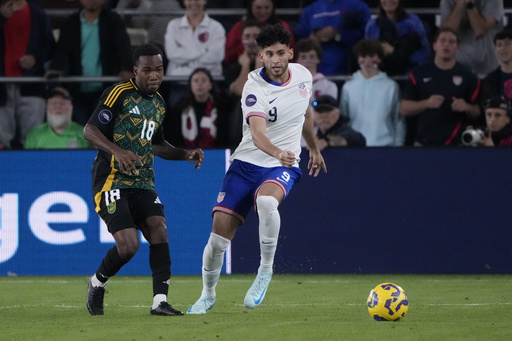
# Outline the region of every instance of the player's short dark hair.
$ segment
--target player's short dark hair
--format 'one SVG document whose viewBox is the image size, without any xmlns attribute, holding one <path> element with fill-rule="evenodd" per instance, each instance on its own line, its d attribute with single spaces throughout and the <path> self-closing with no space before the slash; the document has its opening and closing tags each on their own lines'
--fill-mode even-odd
<svg viewBox="0 0 512 341">
<path fill-rule="evenodd" d="M 298 53 L 308 52 L 313 50 L 316 52 L 318 59 L 320 59 L 321 60 L 323 56 L 323 52 L 322 47 L 318 43 L 311 39 L 302 39 L 297 42 L 294 46 L 294 51 L 296 56 L 300 54 Z"/>
<path fill-rule="evenodd" d="M 436 42 L 441 34 L 447 32 L 452 33 L 456 38 L 456 42 L 458 46 L 459 44 L 459 37 L 457 31 L 449 27 L 443 26 L 437 30 L 433 38 L 433 42 Z"/>
<path fill-rule="evenodd" d="M 512 30 L 508 29 L 504 29 L 495 34 L 493 41 L 495 45 L 496 44 L 498 40 L 511 39 L 512 41 Z"/>
<path fill-rule="evenodd" d="M 133 55 L 133 64 L 136 66 L 141 56 L 152 56 L 159 55 L 163 56 L 163 54 L 161 50 L 158 46 L 155 45 L 150 43 L 146 43 L 139 46 L 134 50 Z"/>
<path fill-rule="evenodd" d="M 359 57 L 364 57 L 377 55 L 381 60 L 384 56 L 383 48 L 380 41 L 375 39 L 361 39 L 353 48 L 353 52 L 356 58 Z"/>
<path fill-rule="evenodd" d="M 273 45 L 279 43 L 283 44 L 289 47 L 291 39 L 291 33 L 287 30 L 280 24 L 275 24 L 273 25 L 266 25 L 258 36 L 256 40 L 259 47 L 262 48 L 268 47 Z"/>
</svg>

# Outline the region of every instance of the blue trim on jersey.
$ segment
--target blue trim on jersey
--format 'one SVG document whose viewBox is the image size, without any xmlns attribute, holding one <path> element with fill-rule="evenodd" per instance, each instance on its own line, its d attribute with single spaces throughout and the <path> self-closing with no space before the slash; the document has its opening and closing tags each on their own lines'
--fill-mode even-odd
<svg viewBox="0 0 512 341">
<path fill-rule="evenodd" d="M 280 83 L 273 81 L 264 73 L 265 67 L 263 67 L 260 72 L 261 77 L 268 83 L 277 86 L 281 86 L 286 83 Z"/>
</svg>

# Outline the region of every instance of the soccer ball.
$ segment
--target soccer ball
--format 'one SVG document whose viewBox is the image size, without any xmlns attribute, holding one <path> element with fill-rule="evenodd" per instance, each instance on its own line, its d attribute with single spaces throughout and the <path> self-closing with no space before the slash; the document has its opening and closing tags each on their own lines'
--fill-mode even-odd
<svg viewBox="0 0 512 341">
<path fill-rule="evenodd" d="M 403 318 L 408 310 L 409 302 L 406 294 L 401 287 L 393 283 L 381 283 L 371 290 L 367 300 L 367 304 L 369 313 L 376 321 L 398 321 Z"/>
</svg>

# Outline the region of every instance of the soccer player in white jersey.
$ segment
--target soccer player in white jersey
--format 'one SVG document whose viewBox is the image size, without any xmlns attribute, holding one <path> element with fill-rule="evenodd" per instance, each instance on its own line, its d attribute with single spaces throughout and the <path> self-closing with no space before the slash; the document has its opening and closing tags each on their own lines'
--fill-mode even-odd
<svg viewBox="0 0 512 341">
<path fill-rule="evenodd" d="M 245 297 L 244 306 L 253 309 L 262 302 L 272 277 L 273 265 L 280 227 L 279 205 L 302 175 L 299 164 L 301 134 L 304 138 L 310 151 L 310 156 L 308 164 L 309 175 L 317 176 L 322 168 L 327 173 L 325 162 L 315 141 L 312 115 L 309 110 L 309 102 L 312 86 L 312 77 L 309 71 L 300 64 L 288 63 L 293 57 L 293 50 L 289 47 L 290 33 L 280 25 L 267 25 L 258 36 L 257 41 L 260 48 L 259 57 L 265 67 L 251 71 L 243 90 L 241 101 L 244 118 L 242 140 L 230 159 L 231 164 L 223 182 L 216 204 L 213 209 L 213 228 L 203 254 L 203 292 L 197 302 L 188 310 L 187 314 L 204 314 L 215 305 L 216 297 L 215 288 L 219 279 L 225 251 L 251 208 L 255 206 L 259 219 L 259 234 L 261 258 L 257 277 Z"/>
</svg>

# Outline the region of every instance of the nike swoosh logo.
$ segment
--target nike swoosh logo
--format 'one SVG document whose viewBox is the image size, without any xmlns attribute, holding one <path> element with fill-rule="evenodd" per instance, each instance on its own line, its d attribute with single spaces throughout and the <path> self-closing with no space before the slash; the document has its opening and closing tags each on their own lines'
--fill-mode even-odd
<svg viewBox="0 0 512 341">
<path fill-rule="evenodd" d="M 264 295 L 267 289 L 267 287 L 262 293 L 258 299 L 253 299 L 255 304 L 259 304 L 261 302 Z"/>
<path fill-rule="evenodd" d="M 268 102 L 270 103 L 268 104 L 272 104 L 277 98 L 277 97 L 272 100 Z"/>
</svg>

